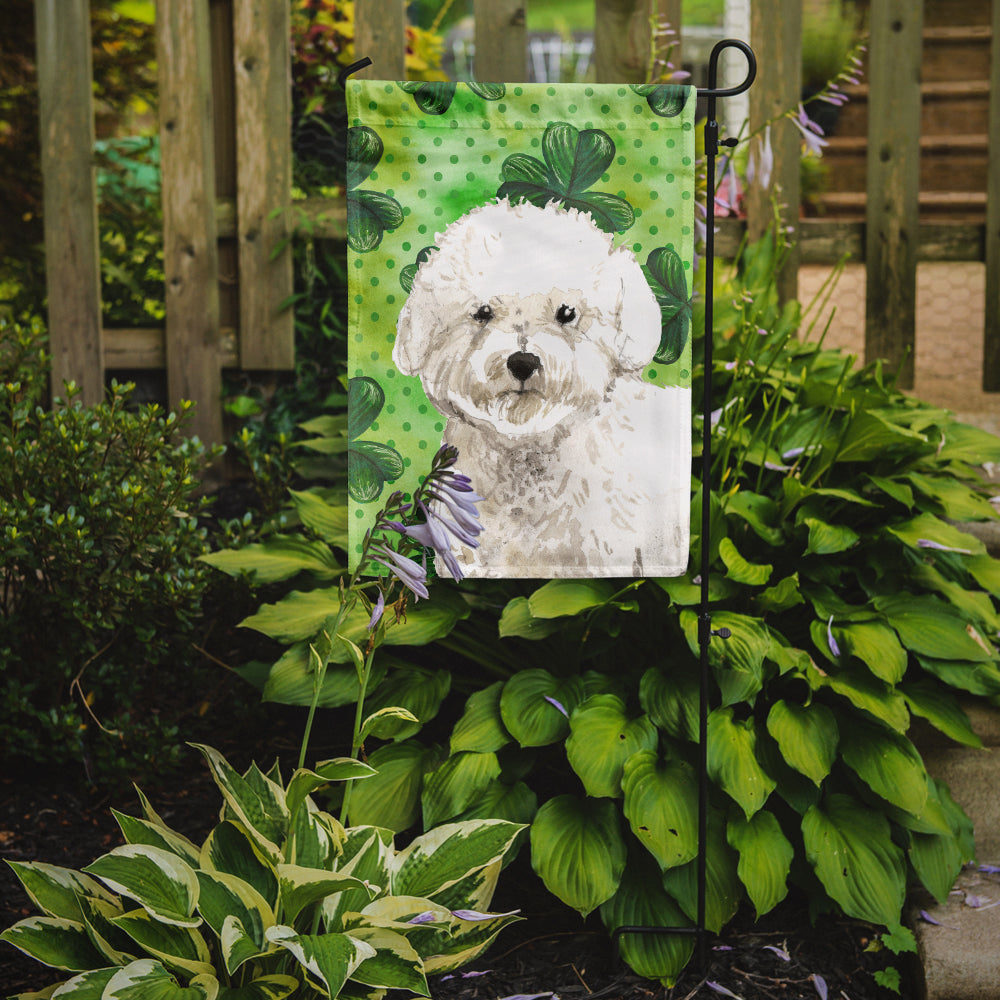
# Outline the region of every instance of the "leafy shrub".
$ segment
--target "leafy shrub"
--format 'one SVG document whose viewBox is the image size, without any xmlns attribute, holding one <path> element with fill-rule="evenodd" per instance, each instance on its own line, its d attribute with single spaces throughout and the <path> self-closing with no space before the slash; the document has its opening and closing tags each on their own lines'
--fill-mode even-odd
<svg viewBox="0 0 1000 1000">
<path fill-rule="evenodd" d="M 2 933 L 1 938 L 52 968 L 76 974 L 58 990 L 64 996 L 188 996 L 229 1000 L 295 997 L 379 997 L 394 987 L 429 997 L 426 974 L 451 970 L 474 959 L 517 914 L 487 913 L 502 862 L 521 828 L 502 821 L 450 824 L 396 849 L 390 831 L 361 825 L 347 829 L 313 803 L 311 794 L 330 782 L 368 778 L 373 769 L 353 759 L 340 758 L 297 770 L 285 786 L 276 767 L 264 774 L 255 764 L 242 776 L 210 747 L 201 747 L 225 803 L 221 819 L 200 847 L 166 825 L 140 793 L 144 818 L 115 814 L 127 842 L 79 872 L 46 864 L 14 862 L 12 868 L 43 915 L 24 919 Z"/>
<path fill-rule="evenodd" d="M 1000 441 L 896 390 L 878 363 L 854 370 L 852 358 L 795 337 L 804 322 L 798 303 L 778 308 L 773 278 L 781 253 L 767 239 L 744 251 L 738 269 L 716 289 L 711 537 L 701 539 L 701 484 L 695 480 L 691 566 L 700 566 L 701 544 L 710 544 L 712 624 L 733 634 L 711 642 L 707 927 L 717 932 L 745 901 L 763 915 L 795 887 L 807 892 L 815 912 L 832 909 L 887 927 L 902 940 L 901 908 L 908 883 L 918 882 L 943 899 L 973 849 L 970 823 L 943 785 L 929 778 L 908 734 L 912 717 L 921 716 L 960 744 L 979 745 L 955 695 L 999 696 L 1000 562 L 952 522 L 995 518 L 975 466 L 1000 459 Z M 693 570 L 684 578 L 625 581 L 476 582 L 440 588 L 433 601 L 418 605 L 394 635 L 399 644 L 435 639 L 453 653 L 447 674 L 399 661 L 373 680 L 370 702 L 404 707 L 424 725 L 435 716 L 451 685 L 473 691 L 451 732 L 446 753 L 418 738 L 420 724 L 403 725 L 367 757 L 379 773 L 353 791 L 350 819 L 398 830 L 487 816 L 531 823 L 532 863 L 551 892 L 584 915 L 597 909 L 609 929 L 637 924 L 688 925 L 696 919 L 697 798 L 700 583 Z M 287 532 L 246 553 L 266 580 L 290 580 L 291 593 L 244 622 L 289 645 L 279 663 L 255 671 L 266 698 L 304 704 L 312 693 L 307 650 L 335 596 L 329 562 L 345 544 L 346 513 L 332 496 L 292 495 L 312 543 Z M 638 973 L 672 982 L 691 954 L 691 939 L 680 936 L 625 936 L 622 952 Z M 347 659 L 325 679 L 325 704 L 348 704 L 358 687 Z M 350 432 L 344 420 L 323 422 L 322 439 L 330 452 L 346 449 Z M 695 419 L 695 456 L 700 466 L 701 428 Z"/>
<path fill-rule="evenodd" d="M 80 404 L 77 388 L 67 385 L 67 398 L 47 410 L 38 405 L 45 391 L 45 357 L 40 352 L 40 325 L 0 324 L 0 357 L 3 377 L 0 403 L 0 549 L 0 668 L 4 676 L 0 732 L 6 758 L 63 763 L 82 757 L 96 767 L 114 770 L 151 753 L 174 752 L 176 733 L 156 713 L 154 678 L 164 681 L 191 663 L 186 642 L 197 622 L 207 574 L 196 558 L 207 549 L 206 532 L 197 521 L 204 502 L 193 500 L 207 449 L 184 433 L 188 405 L 178 414 L 165 414 L 156 406 L 129 409 L 130 386 L 113 385 L 106 401 L 90 408 Z M 140 691 L 148 698 L 141 720 L 132 713 Z M 144 748 L 159 727 L 164 732 Z"/>
</svg>

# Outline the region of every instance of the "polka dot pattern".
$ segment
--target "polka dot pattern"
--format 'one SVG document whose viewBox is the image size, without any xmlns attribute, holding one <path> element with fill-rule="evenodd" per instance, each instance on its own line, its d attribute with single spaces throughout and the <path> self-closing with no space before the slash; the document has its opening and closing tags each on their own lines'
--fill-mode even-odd
<svg viewBox="0 0 1000 1000">
<path fill-rule="evenodd" d="M 471 209 L 496 198 L 505 159 L 516 154 L 543 161 L 545 127 L 555 122 L 567 122 L 580 130 L 601 129 L 614 143 L 615 153 L 605 172 L 587 190 L 622 197 L 631 205 L 636 220 L 627 231 L 615 235 L 615 244 L 627 246 L 642 264 L 655 248 L 674 246 L 689 269 L 693 247 L 693 165 L 695 159 L 692 94 L 686 112 L 676 117 L 660 117 L 628 87 L 583 85 L 509 85 L 499 101 L 483 97 L 460 83 L 450 106 L 440 115 L 421 112 L 413 96 L 389 81 L 348 81 L 348 119 L 351 126 L 368 125 L 383 139 L 383 155 L 359 187 L 396 199 L 404 217 L 398 228 L 384 231 L 377 247 L 366 253 L 349 252 L 350 296 L 349 370 L 353 376 L 368 375 L 379 382 L 387 400 L 380 415 L 363 437 L 395 447 L 403 457 L 404 473 L 390 488 L 412 493 L 442 439 L 445 422 L 427 399 L 418 377 L 402 376 L 391 361 L 398 316 L 406 297 L 407 267 L 411 279 L 419 254 L 434 245 L 437 233 Z M 673 365 L 648 364 L 644 376 L 654 385 L 690 385 L 690 337 L 687 348 Z M 381 503 L 358 505 L 351 520 L 351 546 L 356 552 Z"/>
</svg>

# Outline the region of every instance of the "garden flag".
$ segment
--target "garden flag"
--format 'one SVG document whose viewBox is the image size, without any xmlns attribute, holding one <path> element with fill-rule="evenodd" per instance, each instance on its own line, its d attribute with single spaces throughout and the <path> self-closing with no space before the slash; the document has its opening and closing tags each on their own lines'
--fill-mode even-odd
<svg viewBox="0 0 1000 1000">
<path fill-rule="evenodd" d="M 455 552 L 463 573 L 471 577 L 616 577 L 680 575 L 687 568 L 691 477 L 690 341 L 694 230 L 694 90 L 674 85 L 569 85 L 356 81 L 348 81 L 349 449 L 350 550 L 356 564 L 367 531 L 391 490 L 413 492 L 442 442 L 458 448 L 457 466 L 481 496 L 479 548 Z"/>
</svg>

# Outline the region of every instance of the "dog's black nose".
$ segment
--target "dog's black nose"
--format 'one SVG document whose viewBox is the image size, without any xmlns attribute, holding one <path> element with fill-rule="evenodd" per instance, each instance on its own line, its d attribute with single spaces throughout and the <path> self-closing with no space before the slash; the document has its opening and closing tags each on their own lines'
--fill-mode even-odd
<svg viewBox="0 0 1000 1000">
<path fill-rule="evenodd" d="M 518 351 L 509 356 L 507 360 L 507 368 L 516 380 L 522 383 L 526 381 L 537 371 L 541 368 L 541 360 L 536 354 Z"/>
</svg>

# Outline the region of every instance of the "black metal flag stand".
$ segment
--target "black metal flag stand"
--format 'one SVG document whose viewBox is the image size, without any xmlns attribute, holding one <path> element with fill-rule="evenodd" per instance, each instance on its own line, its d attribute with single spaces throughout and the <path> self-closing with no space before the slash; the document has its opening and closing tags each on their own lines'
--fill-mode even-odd
<svg viewBox="0 0 1000 1000">
<path fill-rule="evenodd" d="M 720 139 L 716 111 L 716 99 L 742 94 L 748 90 L 756 76 L 756 59 L 750 45 L 737 39 L 725 39 L 715 45 L 710 55 L 707 88 L 698 90 L 697 95 L 707 100 L 707 117 L 704 134 L 707 174 L 705 260 L 706 290 L 705 298 L 702 487 L 700 583 L 700 603 L 698 619 L 698 637 L 700 654 L 698 850 L 697 865 L 697 918 L 695 927 L 621 926 L 614 931 L 613 940 L 617 943 L 623 934 L 696 934 L 698 962 L 702 971 L 706 966 L 706 926 L 708 778 L 707 771 L 707 725 L 710 675 L 709 666 L 709 646 L 713 637 L 728 638 L 729 629 L 712 630 L 709 606 L 709 543 L 711 510 L 708 484 L 711 474 L 711 430 L 715 202 L 716 160 L 721 146 L 736 146 L 737 138 Z M 744 53 L 749 70 L 742 84 L 730 88 L 717 88 L 719 55 L 727 48 L 736 48 Z M 339 71 L 338 81 L 342 88 L 351 74 L 371 64 L 371 58 L 365 57 Z"/>
</svg>

